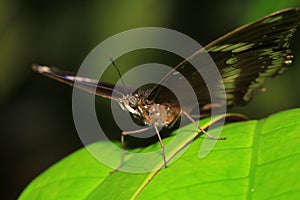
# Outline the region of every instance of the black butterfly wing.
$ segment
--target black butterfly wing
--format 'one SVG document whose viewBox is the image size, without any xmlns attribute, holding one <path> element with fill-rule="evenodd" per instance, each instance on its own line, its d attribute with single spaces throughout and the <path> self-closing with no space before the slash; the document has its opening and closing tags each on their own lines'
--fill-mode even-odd
<svg viewBox="0 0 300 200">
<path fill-rule="evenodd" d="M 290 41 L 292 36 L 300 22 L 300 9 L 289 9 L 277 12 L 276 12 L 257 21 L 239 28 L 213 42 L 205 47 L 221 71 L 226 90 L 228 105 L 243 105 L 250 101 L 254 94 L 262 90 L 263 81 L 268 77 L 274 77 L 281 74 L 286 70 L 288 65 L 292 62 L 292 56 L 290 48 Z"/>
<path fill-rule="evenodd" d="M 79 77 L 70 72 L 63 71 L 57 68 L 37 65 L 33 65 L 32 68 L 35 72 L 39 73 L 53 79 L 71 86 L 74 86 L 90 93 L 92 93 L 105 98 L 110 99 L 117 100 L 118 98 L 122 98 L 128 91 L 128 89 L 124 89 L 124 88 L 107 83 L 102 83 L 97 80 L 83 77 Z M 112 95 L 112 94 L 114 90 L 114 94 L 112 98 Z M 75 83 L 76 80 L 76 85 Z"/>
<path fill-rule="evenodd" d="M 263 89 L 262 85 L 264 80 L 269 77 L 273 77 L 283 73 L 291 62 L 292 57 L 290 47 L 290 40 L 297 27 L 300 23 L 300 8 L 288 9 L 276 12 L 254 22 L 243 26 L 236 29 L 223 36 L 204 47 L 211 57 L 217 66 L 223 79 L 226 93 L 227 106 L 242 105 L 248 103 L 255 94 Z M 194 60 L 201 59 L 203 53 L 203 49 L 200 50 L 182 62 L 173 69 L 176 70 L 190 82 L 197 96 L 198 102 L 201 107 L 211 102 L 207 87 L 202 77 L 192 66 L 190 62 Z M 168 93 L 164 87 L 157 85 L 152 91 L 148 98 L 153 99 L 168 100 Z M 177 84 L 179 87 L 182 77 L 174 75 L 174 71 L 170 71 L 161 82 Z M 181 105 L 181 108 L 190 111 L 196 105 L 191 105 L 187 103 L 186 105 Z M 214 93 L 218 93 L 218 85 L 215 84 Z M 214 76 L 213 74 L 208 78 L 212 79 Z M 207 62 L 208 68 L 211 63 Z"/>
</svg>

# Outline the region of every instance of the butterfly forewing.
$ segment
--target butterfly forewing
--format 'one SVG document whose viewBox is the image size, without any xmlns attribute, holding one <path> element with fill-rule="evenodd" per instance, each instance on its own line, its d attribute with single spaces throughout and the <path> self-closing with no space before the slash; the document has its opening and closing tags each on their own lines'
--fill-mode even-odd
<svg viewBox="0 0 300 200">
<path fill-rule="evenodd" d="M 253 95 L 262 89 L 262 84 L 265 78 L 280 75 L 291 62 L 292 57 L 290 47 L 290 40 L 296 28 L 300 23 L 300 8 L 288 9 L 274 13 L 254 22 L 238 28 L 211 43 L 204 47 L 215 63 L 222 76 L 225 88 L 227 104 L 229 106 L 245 104 L 250 101 Z M 200 107 L 211 102 L 207 87 L 202 77 L 189 62 L 203 57 L 203 48 L 197 52 L 174 68 L 181 74 L 180 76 L 169 73 L 162 82 L 180 85 L 183 76 L 190 82 L 197 96 Z M 165 89 L 157 85 L 153 90 L 149 98 L 169 99 L 164 95 Z M 185 104 L 187 105 L 181 105 L 182 109 L 189 111 L 194 105 Z M 218 84 L 214 89 L 214 93 L 218 93 Z M 207 79 L 213 79 L 215 75 L 211 74 Z M 210 62 L 206 60 L 207 64 L 206 68 L 209 68 Z"/>
<path fill-rule="evenodd" d="M 206 46 L 206 48 L 220 70 L 223 78 L 228 98 L 228 105 L 237 105 L 244 104 L 250 101 L 254 94 L 255 94 L 262 88 L 262 84 L 265 78 L 282 74 L 290 63 L 292 58 L 290 47 L 290 40 L 300 22 L 300 9 L 287 9 L 267 16 L 253 23 L 248 24 L 233 31 Z"/>
<path fill-rule="evenodd" d="M 100 82 L 94 79 L 92 79 L 84 77 L 79 77 L 74 74 L 75 73 L 60 70 L 60 69 L 54 67 L 50 67 L 37 65 L 33 65 L 32 68 L 35 71 L 48 77 L 69 85 L 77 87 L 90 93 L 93 93 L 97 95 L 105 98 L 117 100 L 119 98 L 121 98 L 128 93 L 127 92 L 127 91 L 132 92 L 134 91 L 129 89 L 124 89 L 124 88 L 120 86 L 116 86 L 112 84 Z M 112 96 L 113 92 L 114 90 L 114 96 L 113 94 Z"/>
</svg>

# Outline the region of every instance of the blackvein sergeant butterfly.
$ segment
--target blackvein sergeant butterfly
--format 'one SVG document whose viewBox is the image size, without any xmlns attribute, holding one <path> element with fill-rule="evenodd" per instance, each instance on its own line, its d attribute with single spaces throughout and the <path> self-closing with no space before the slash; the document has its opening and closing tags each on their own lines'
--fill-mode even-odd
<svg viewBox="0 0 300 200">
<path fill-rule="evenodd" d="M 240 27 L 228 33 L 205 46 L 204 48 L 209 54 L 217 66 L 220 72 L 224 82 L 226 94 L 227 106 L 246 105 L 256 93 L 264 90 L 262 85 L 265 79 L 269 77 L 274 77 L 282 74 L 292 62 L 293 56 L 290 49 L 290 41 L 292 36 L 300 22 L 300 8 L 292 8 L 283 10 L 273 13 L 258 20 Z M 146 128 L 130 132 L 122 132 L 122 143 L 124 149 L 124 135 L 142 132 L 151 128 L 153 128 L 157 135 L 161 144 L 163 157 L 165 166 L 167 165 L 164 153 L 164 146 L 159 133 L 158 127 L 162 127 L 171 128 L 180 116 L 186 117 L 194 123 L 202 133 L 213 139 L 225 139 L 223 138 L 214 138 L 207 133 L 195 122 L 190 113 L 195 105 L 179 105 L 176 99 L 172 99 L 168 90 L 164 87 L 158 84 L 147 90 L 139 89 L 128 95 L 128 90 L 123 87 L 115 87 L 114 85 L 100 82 L 88 78 L 78 77 L 70 73 L 62 71 L 57 68 L 37 65 L 33 65 L 32 69 L 41 74 L 72 86 L 73 86 L 76 79 L 76 87 L 89 92 L 95 92 L 96 95 L 106 98 L 118 101 L 121 107 L 132 115 L 146 126 Z M 198 103 L 200 108 L 205 111 L 216 105 L 210 105 L 210 97 L 204 81 L 199 73 L 193 73 L 196 71 L 189 62 L 195 59 L 200 55 L 203 49 L 201 49 L 173 68 L 181 73 L 190 83 L 196 94 Z M 169 73 L 161 81 L 170 82 L 180 85 L 181 80 Z M 117 91 L 118 96 L 112 97 L 113 90 Z M 124 158 L 124 153 L 120 165 L 122 166 Z M 96 92 L 94 89 L 96 85 Z M 111 62 L 115 65 L 114 61 Z"/>
</svg>

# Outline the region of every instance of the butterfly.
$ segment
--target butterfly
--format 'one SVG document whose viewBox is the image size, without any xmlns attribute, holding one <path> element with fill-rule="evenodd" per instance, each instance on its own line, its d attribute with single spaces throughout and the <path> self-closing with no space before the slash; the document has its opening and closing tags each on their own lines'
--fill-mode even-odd
<svg viewBox="0 0 300 200">
<path fill-rule="evenodd" d="M 233 106 L 244 105 L 251 101 L 252 97 L 259 92 L 264 90 L 263 83 L 266 78 L 273 77 L 280 75 L 286 70 L 288 65 L 292 63 L 293 56 L 290 49 L 290 41 L 292 36 L 300 22 L 300 8 L 292 8 L 279 11 L 266 16 L 256 21 L 240 27 L 230 32 L 210 43 L 204 47 L 216 65 L 221 74 L 225 88 L 226 96 L 226 106 L 231 107 Z M 196 105 L 207 116 L 212 107 L 217 107 L 224 106 L 222 102 L 215 104 L 210 104 L 210 95 L 204 80 L 200 74 L 195 72 L 191 62 L 201 56 L 203 49 L 202 48 L 173 68 L 172 72 L 169 73 L 160 81 L 166 83 L 174 83 L 180 86 L 182 80 L 179 76 L 175 76 L 173 72 L 176 70 L 189 81 L 196 95 L 198 105 L 186 104 L 179 106 L 177 99 L 173 97 L 169 89 L 159 84 L 154 85 L 149 89 L 138 89 L 133 91 L 124 86 L 116 86 L 112 84 L 99 82 L 99 81 L 84 77 L 79 77 L 69 72 L 63 71 L 57 68 L 38 65 L 33 65 L 32 69 L 41 74 L 69 85 L 77 87 L 88 92 L 94 93 L 99 96 L 116 101 L 120 104 L 121 108 L 129 112 L 132 116 L 146 127 L 135 131 L 122 132 L 121 139 L 124 153 L 124 136 L 139 133 L 150 129 L 154 129 L 159 139 L 161 145 L 164 165 L 167 166 L 164 150 L 164 145 L 160 136 L 159 127 L 172 128 L 179 118 L 183 116 L 192 121 L 199 130 L 210 138 L 221 140 L 226 138 L 215 138 L 209 134 L 198 125 L 191 113 Z M 125 154 L 123 153 L 120 165 L 117 169 L 121 167 L 123 164 Z M 113 59 L 112 63 L 120 73 Z M 114 91 L 116 95 L 112 95 Z"/>
</svg>

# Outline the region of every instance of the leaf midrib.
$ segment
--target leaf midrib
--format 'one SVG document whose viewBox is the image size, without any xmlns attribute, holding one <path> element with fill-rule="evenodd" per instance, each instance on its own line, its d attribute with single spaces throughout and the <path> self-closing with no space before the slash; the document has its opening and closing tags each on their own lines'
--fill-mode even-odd
<svg viewBox="0 0 300 200">
<path fill-rule="evenodd" d="M 163 167 L 163 163 L 161 163 L 161 165 L 155 170 L 149 173 L 149 174 L 142 184 L 137 188 L 136 192 L 134 192 L 131 198 L 129 198 L 133 200 L 137 198 L 145 188 L 158 173 L 164 166 Z M 190 142 L 195 139 L 195 138 L 201 134 L 201 132 L 196 132 L 195 134 L 191 135 L 187 141 L 171 155 L 171 157 L 167 159 L 167 163 L 168 162 L 180 151 Z M 226 115 L 221 115 L 207 122 L 204 125 L 200 126 L 204 129 L 208 128 L 210 125 L 218 121 L 224 117 L 228 116 L 225 114 Z"/>
<path fill-rule="evenodd" d="M 251 163 L 250 165 L 248 186 L 248 190 L 247 199 L 249 200 L 253 199 L 253 193 L 251 190 L 251 189 L 255 189 L 254 182 L 255 182 L 255 178 L 257 166 L 258 152 L 260 135 L 262 128 L 263 125 L 265 121 L 265 119 L 263 119 L 258 121 L 257 121 L 253 137 L 252 150 L 252 155 L 250 163 Z"/>
</svg>

